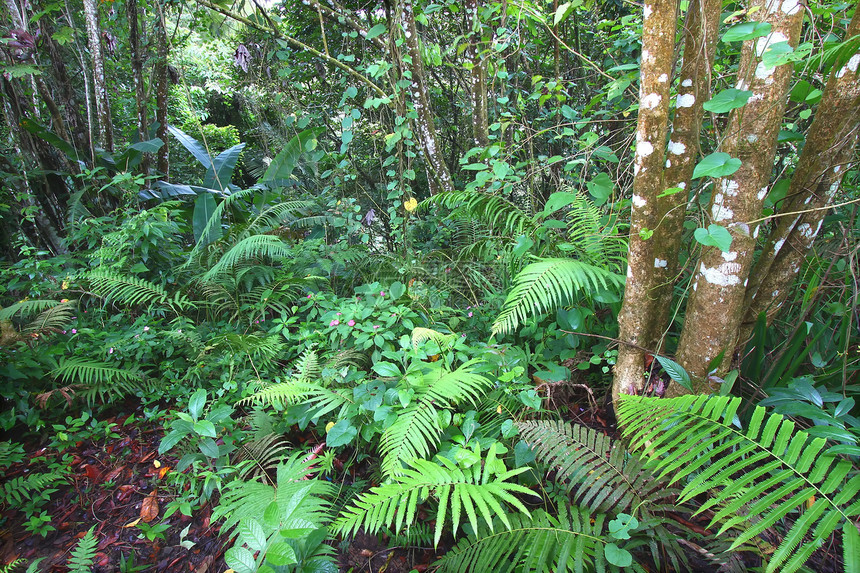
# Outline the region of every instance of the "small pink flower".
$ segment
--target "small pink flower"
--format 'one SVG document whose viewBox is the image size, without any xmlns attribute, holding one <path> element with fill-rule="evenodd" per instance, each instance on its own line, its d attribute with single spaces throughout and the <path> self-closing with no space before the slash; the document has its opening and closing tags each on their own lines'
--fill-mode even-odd
<svg viewBox="0 0 860 573">
<path fill-rule="evenodd" d="M 356 325 L 354 324 L 356 324 L 354 320 L 349 320 L 347 324 L 351 327 Z"/>
<path fill-rule="evenodd" d="M 380 325 L 373 325 L 373 329 L 375 330 L 380 328 Z"/>
<path fill-rule="evenodd" d="M 341 312 L 337 312 L 336 315 L 337 316 L 341 316 L 342 314 Z"/>
<path fill-rule="evenodd" d="M 72 329 L 71 332 L 72 334 L 76 334 L 77 332 L 77 330 L 76 329 Z"/>
<path fill-rule="evenodd" d="M 146 325 L 143 329 L 144 332 L 147 332 L 151 329 L 147 326 Z"/>
<path fill-rule="evenodd" d="M 334 319 L 330 322 L 330 326 L 336 326 L 340 324 L 339 320 L 335 319 Z"/>
<path fill-rule="evenodd" d="M 384 297 L 385 296 L 385 292 L 384 291 L 380 291 L 380 296 Z"/>
<path fill-rule="evenodd" d="M 467 316 L 470 317 L 474 316 L 472 315 L 474 314 L 470 311 Z"/>
<path fill-rule="evenodd" d="M 108 352 L 109 355 L 114 353 L 114 349 L 115 348 L 111 347 Z"/>
<path fill-rule="evenodd" d="M 67 332 L 64 330 L 61 332 L 65 335 Z"/>
<path fill-rule="evenodd" d="M 308 300 L 309 299 L 313 298 L 313 295 L 309 293 L 307 296 Z"/>
</svg>

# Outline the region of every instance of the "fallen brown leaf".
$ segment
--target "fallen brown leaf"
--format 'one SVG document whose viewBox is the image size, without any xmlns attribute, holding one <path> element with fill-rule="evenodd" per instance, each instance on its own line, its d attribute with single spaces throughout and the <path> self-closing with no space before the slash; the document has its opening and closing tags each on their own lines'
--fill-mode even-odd
<svg viewBox="0 0 860 573">
<path fill-rule="evenodd" d="M 141 506 L 140 517 L 143 522 L 148 523 L 157 517 L 159 512 L 159 507 L 157 497 L 157 489 L 155 489 L 145 498 Z"/>
</svg>

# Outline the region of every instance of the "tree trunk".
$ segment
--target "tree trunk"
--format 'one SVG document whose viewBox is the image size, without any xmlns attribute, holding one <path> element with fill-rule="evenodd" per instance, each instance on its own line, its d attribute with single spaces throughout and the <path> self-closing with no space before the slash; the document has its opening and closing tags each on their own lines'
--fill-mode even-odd
<svg viewBox="0 0 860 573">
<path fill-rule="evenodd" d="M 137 0 L 126 0 L 126 13 L 129 24 L 129 39 L 133 81 L 135 91 L 138 137 L 141 142 L 149 139 L 148 131 L 147 104 L 146 91 L 143 76 L 144 55 L 141 51 L 141 46 L 139 26 L 139 9 Z M 148 159 L 144 158 L 141 169 L 144 174 L 148 174 Z"/>
<path fill-rule="evenodd" d="M 693 277 L 693 291 L 688 302 L 684 327 L 679 343 L 677 359 L 694 380 L 693 392 L 706 393 L 711 390 L 707 382 L 709 365 L 713 362 L 719 374 L 727 371 L 737 345 L 746 287 L 753 261 L 756 240 L 747 223 L 759 217 L 772 172 L 777 140 L 786 104 L 786 96 L 793 69 L 791 63 L 770 68 L 761 61 L 762 54 L 769 45 L 787 40 L 792 47 L 797 45 L 803 18 L 802 5 L 769 0 L 754 0 L 749 10 L 750 18 L 772 24 L 771 32 L 765 37 L 746 42 L 743 48 L 738 75 L 737 89 L 752 91 L 753 95 L 743 107 L 732 111 L 721 150 L 743 162 L 735 174 L 715 180 L 710 212 L 712 223 L 723 226 L 731 232 L 732 242 L 729 252 L 723 252 L 714 247 L 704 247 Z M 674 383 L 667 394 L 675 395 L 685 390 Z"/>
<path fill-rule="evenodd" d="M 851 161 L 860 132 L 860 76 L 858 72 L 859 51 L 843 65 L 832 70 L 810 128 L 779 217 L 751 277 L 746 299 L 746 314 L 741 328 L 740 341 L 747 340 L 760 312 L 768 312 L 768 324 L 788 296 L 791 286 L 819 230 L 828 205 L 832 204 L 842 178 L 851 168 Z M 857 10 L 846 32 L 846 39 L 860 34 L 860 10 Z"/>
<path fill-rule="evenodd" d="M 472 66 L 470 73 L 470 97 L 472 109 L 472 122 L 473 144 L 478 147 L 486 147 L 489 143 L 488 99 L 487 88 L 487 62 L 483 55 L 482 26 L 479 11 L 481 7 L 480 0 L 466 0 L 467 19 L 471 19 L 471 31 L 467 57 Z"/>
<path fill-rule="evenodd" d="M 656 312 L 642 313 L 641 308 L 647 308 L 652 304 L 653 290 L 656 286 L 654 246 L 663 239 L 662 229 L 657 229 L 666 213 L 661 212 L 657 196 L 665 190 L 664 171 L 670 90 L 670 77 L 674 63 L 674 44 L 676 25 L 676 3 L 672 0 L 659 0 L 644 7 L 640 86 L 640 104 L 636 134 L 636 148 L 627 278 L 623 305 L 618 317 L 620 345 L 614 374 L 613 401 L 621 394 L 634 394 L 642 390 L 644 365 L 642 346 L 652 343 L 658 329 Z"/>
<path fill-rule="evenodd" d="M 164 143 L 157 153 L 157 168 L 164 180 L 169 182 L 169 149 L 167 112 L 168 112 L 169 77 L 168 62 L 168 42 L 163 5 L 157 0 L 156 7 L 158 15 L 157 24 L 155 28 L 156 40 L 156 61 L 154 67 L 154 78 L 156 89 L 156 120 L 158 124 L 157 136 Z"/>
<path fill-rule="evenodd" d="M 101 43 L 101 30 L 96 0 L 83 0 L 84 15 L 88 39 L 88 45 L 92 62 L 93 80 L 95 105 L 98 124 L 99 142 L 103 148 L 109 152 L 113 152 L 113 135 L 108 91 L 104 69 L 104 61 Z"/>
<path fill-rule="evenodd" d="M 428 178 L 431 194 L 442 192 L 449 192 L 454 190 L 453 182 L 442 152 L 438 145 L 432 110 L 430 104 L 418 39 L 412 0 L 402 0 L 400 14 L 408 60 L 405 67 L 411 74 L 411 83 L 409 89 L 414 109 L 417 115 L 414 121 L 416 135 L 422 148 L 424 158 L 428 168 Z"/>
</svg>

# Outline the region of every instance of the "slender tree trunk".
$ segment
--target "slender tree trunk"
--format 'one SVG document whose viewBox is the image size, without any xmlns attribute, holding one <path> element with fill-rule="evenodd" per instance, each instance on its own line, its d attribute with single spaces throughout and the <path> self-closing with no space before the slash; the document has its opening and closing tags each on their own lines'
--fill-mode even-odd
<svg viewBox="0 0 860 573">
<path fill-rule="evenodd" d="M 481 7 L 480 0 L 466 0 L 467 19 L 471 19 L 471 31 L 467 56 L 472 66 L 470 73 L 470 97 L 472 109 L 472 122 L 473 142 L 475 146 L 482 147 L 489 145 L 489 133 L 487 79 L 487 61 L 483 55 L 482 26 L 479 11 Z"/>
<path fill-rule="evenodd" d="M 137 0 L 126 0 L 126 13 L 129 24 L 129 39 L 133 81 L 135 90 L 138 136 L 141 141 L 148 140 L 147 98 L 143 74 L 144 55 L 141 50 L 141 37 L 139 27 L 139 9 Z"/>
<path fill-rule="evenodd" d="M 169 79 L 168 60 L 168 42 L 164 12 L 164 7 L 160 4 L 160 0 L 156 0 L 157 24 L 155 28 L 156 40 L 156 61 L 154 67 L 154 78 L 156 89 L 156 120 L 158 124 L 157 137 L 161 139 L 163 143 L 157 154 L 157 168 L 164 180 L 169 182 L 169 154 L 168 121 L 167 115 L 168 109 Z"/>
<path fill-rule="evenodd" d="M 714 59 L 717 45 L 721 8 L 721 0 L 694 0 L 690 5 L 684 35 L 684 48 L 675 114 L 673 120 L 664 176 L 667 189 L 681 190 L 657 199 L 658 211 L 665 214 L 660 224 L 661 239 L 654 244 L 654 268 L 657 284 L 650 300 L 649 312 L 654 312 L 658 315 L 657 323 L 661 329 L 670 326 L 675 279 L 679 272 L 679 254 L 687 205 L 688 190 L 694 168 L 698 159 L 704 101 L 709 99 Z M 662 337 L 644 346 L 662 352 Z"/>
<path fill-rule="evenodd" d="M 659 327 L 656 312 L 644 313 L 639 309 L 647 308 L 652 304 L 653 290 L 656 286 L 654 246 L 663 239 L 658 227 L 665 216 L 656 197 L 665 190 L 664 169 L 668 123 L 670 88 L 670 77 L 674 63 L 674 43 L 677 17 L 675 0 L 659 0 L 644 6 L 643 31 L 639 98 L 640 104 L 636 134 L 636 148 L 627 277 L 623 306 L 618 316 L 620 345 L 614 375 L 613 400 L 617 401 L 619 394 L 634 394 L 642 390 L 644 365 L 642 350 L 635 347 L 649 344 L 654 340 Z"/>
<path fill-rule="evenodd" d="M 405 67 L 411 74 L 410 94 L 417 117 L 414 121 L 415 129 L 429 171 L 428 176 L 431 194 L 454 191 L 453 182 L 442 152 L 437 143 L 436 131 L 420 52 L 412 0 L 403 0 L 400 7 L 400 17 L 404 35 L 408 59 Z"/>
<path fill-rule="evenodd" d="M 101 30 L 97 4 L 96 0 L 83 0 L 84 15 L 88 39 L 88 45 L 92 62 L 94 96 L 98 123 L 99 143 L 110 153 L 113 149 L 113 136 L 109 97 L 104 68 L 104 61 L 101 43 Z"/>
<path fill-rule="evenodd" d="M 760 57 L 769 45 L 787 40 L 793 47 L 797 45 L 804 12 L 801 4 L 769 0 L 753 0 L 749 12 L 751 19 L 772 24 L 771 32 L 765 37 L 746 42 L 742 51 L 737 88 L 754 93 L 747 104 L 731 113 L 721 150 L 743 161 L 737 173 L 715 180 L 710 212 L 712 223 L 728 228 L 732 238 L 731 250 L 723 252 L 714 247 L 704 247 L 693 278 L 693 291 L 687 306 L 684 328 L 679 343 L 677 359 L 694 380 L 694 393 L 706 393 L 710 391 L 707 380 L 709 366 L 714 360 L 718 373 L 725 372 L 732 361 L 738 339 L 746 287 L 753 261 L 756 240 L 747 223 L 759 217 L 772 172 L 778 134 L 785 109 L 787 92 L 793 69 L 791 64 L 767 67 Z M 674 383 L 667 392 L 672 396 L 685 390 Z"/>
<path fill-rule="evenodd" d="M 860 132 L 860 76 L 858 72 L 860 57 L 859 51 L 842 66 L 832 70 L 810 128 L 781 211 L 786 214 L 778 218 L 751 277 L 746 299 L 746 315 L 741 328 L 740 342 L 747 340 L 760 312 L 768 312 L 768 324 L 788 296 L 791 286 L 819 230 L 826 211 L 824 207 L 832 203 L 842 178 L 850 168 Z M 857 10 L 846 32 L 846 39 L 860 34 L 860 10 Z"/>
</svg>

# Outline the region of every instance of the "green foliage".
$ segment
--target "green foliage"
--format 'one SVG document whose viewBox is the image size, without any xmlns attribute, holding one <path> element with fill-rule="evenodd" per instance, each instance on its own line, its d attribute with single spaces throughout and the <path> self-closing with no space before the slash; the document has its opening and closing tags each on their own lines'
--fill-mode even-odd
<svg viewBox="0 0 860 573">
<path fill-rule="evenodd" d="M 374 487 L 345 509 L 333 524 L 333 531 L 342 534 L 354 533 L 362 529 L 372 534 L 385 526 L 397 532 L 413 523 L 418 504 L 434 497 L 438 503 L 433 544 L 438 545 L 446 519 L 450 519 L 455 535 L 462 518 L 467 518 L 474 532 L 478 529 L 479 517 L 493 530 L 495 514 L 507 529 L 513 528 L 501 503 L 511 505 L 527 516 L 531 513 L 514 494 L 535 495 L 530 489 L 507 480 L 524 472 L 527 468 L 508 470 L 496 454 L 496 444 L 490 447 L 485 459 L 464 468 L 443 457 L 438 457 L 439 463 L 418 459 L 411 462 L 410 467 L 392 478 L 392 482 Z"/>
<path fill-rule="evenodd" d="M 94 526 L 81 538 L 72 551 L 67 563 L 70 573 L 91 573 L 93 564 L 97 549 L 98 541 L 93 532 Z"/>
<path fill-rule="evenodd" d="M 506 300 L 499 316 L 493 325 L 493 332 L 504 334 L 515 330 L 524 322 L 542 313 L 548 312 L 573 301 L 577 295 L 588 295 L 602 289 L 620 288 L 624 283 L 623 277 L 610 271 L 573 259 L 543 259 L 528 265 L 517 275 L 513 287 Z"/>
<path fill-rule="evenodd" d="M 108 271 L 96 271 L 86 272 L 82 277 L 89 282 L 92 294 L 104 299 L 108 303 L 134 307 L 135 306 L 167 305 L 177 312 L 194 305 L 183 294 L 177 293 L 172 296 L 162 287 L 146 280 L 130 276 L 125 276 Z"/>
<path fill-rule="evenodd" d="M 670 483 L 685 482 L 679 501 L 690 500 L 707 491 L 710 497 L 696 512 L 713 511 L 711 526 L 719 525 L 721 534 L 734 527 L 743 527 L 731 546 L 736 548 L 783 520 L 790 523 L 779 547 L 768 559 L 766 571 L 796 571 L 831 533 L 860 513 L 860 476 L 848 461 L 822 453 L 827 441 L 795 429 L 795 423 L 777 414 L 766 415 L 764 408 L 755 407 L 745 431 L 741 429 L 737 416 L 741 398 L 693 396 L 664 400 L 625 396 L 618 406 L 618 416 L 633 449 L 643 449 L 642 455 L 650 460 L 649 467 L 661 477 L 669 476 Z"/>
<path fill-rule="evenodd" d="M 65 478 L 59 472 L 39 472 L 6 480 L 0 488 L 0 505 L 8 507 L 17 507 L 29 501 L 43 500 L 47 501 L 51 494 L 58 490 L 53 487 Z"/>
<path fill-rule="evenodd" d="M 60 379 L 72 390 L 78 389 L 80 394 L 84 396 L 88 404 L 92 405 L 97 397 L 102 402 L 120 398 L 148 387 L 143 375 L 136 367 L 130 368 L 117 368 L 110 363 L 82 358 L 63 358 L 57 368 L 53 370 L 51 374 Z"/>
</svg>

